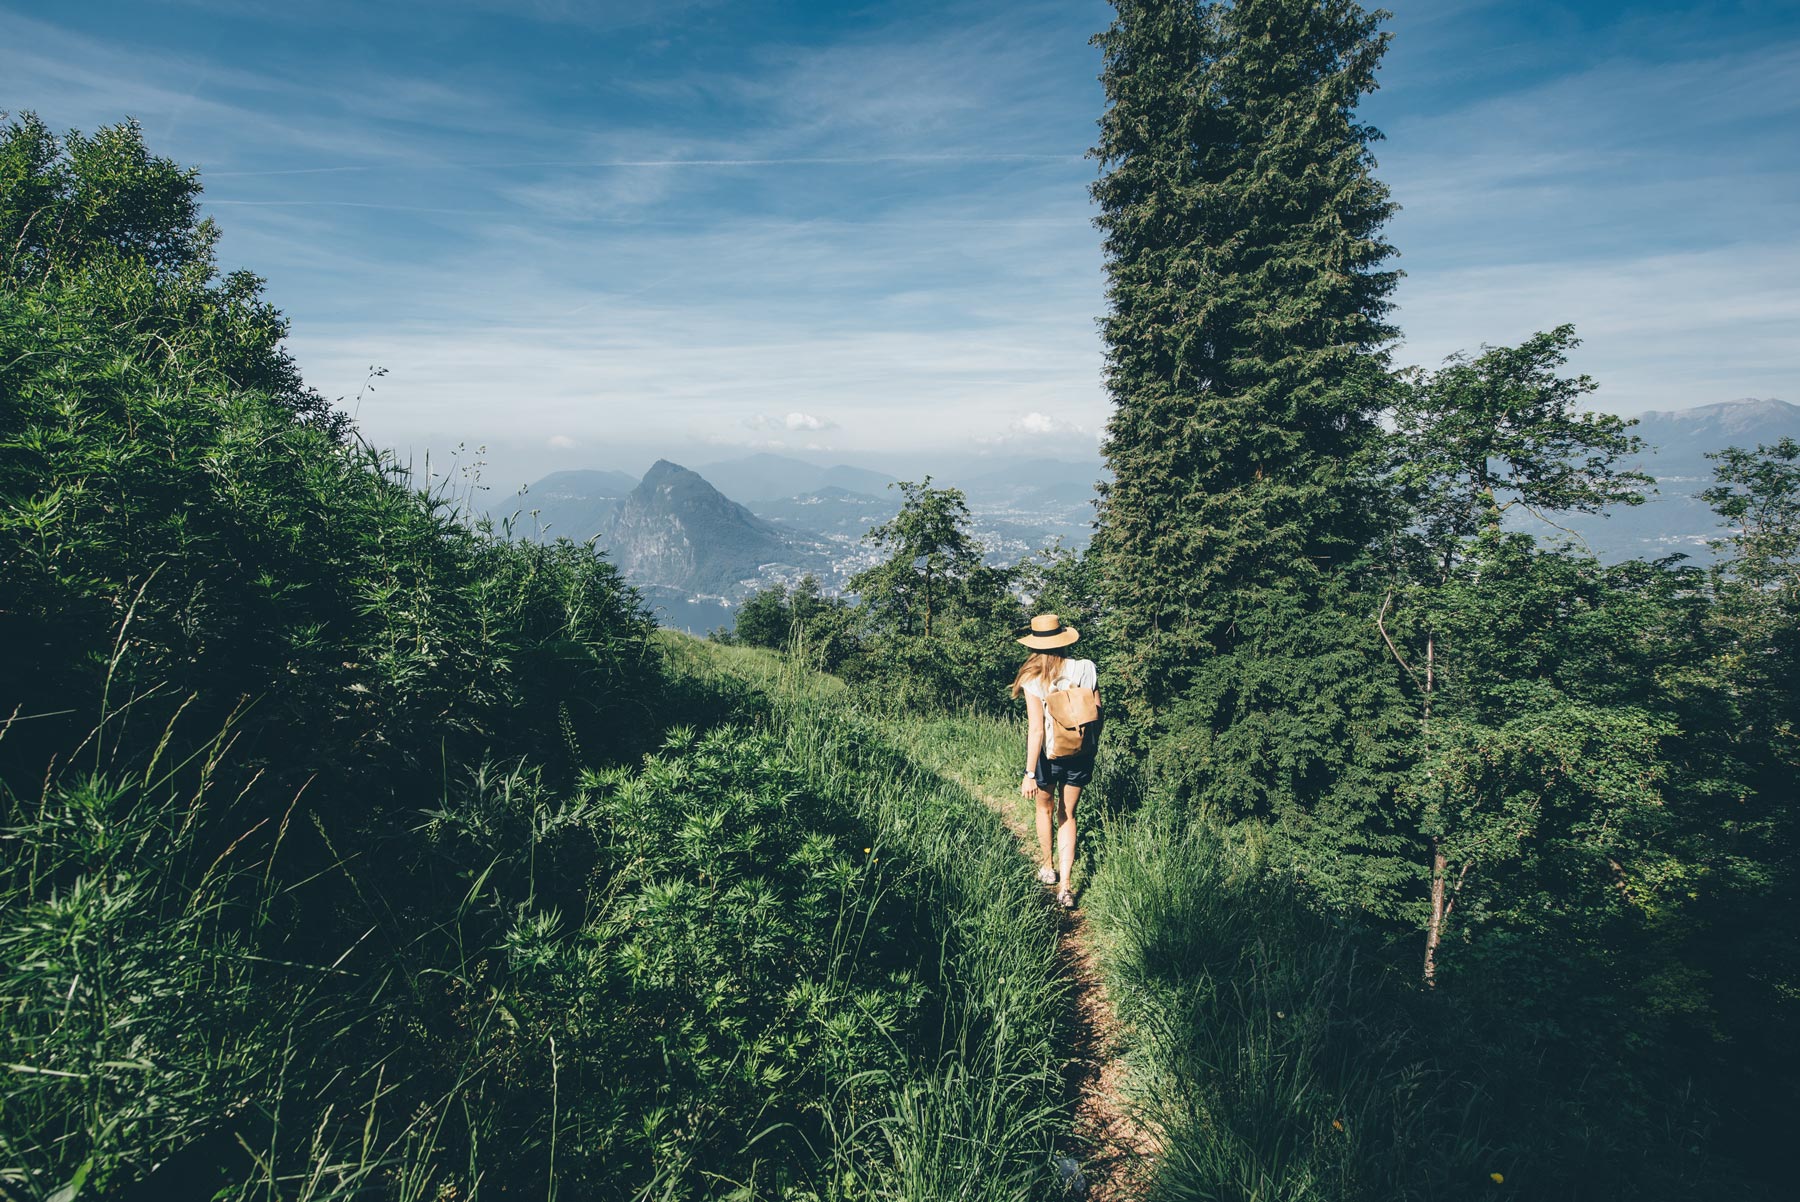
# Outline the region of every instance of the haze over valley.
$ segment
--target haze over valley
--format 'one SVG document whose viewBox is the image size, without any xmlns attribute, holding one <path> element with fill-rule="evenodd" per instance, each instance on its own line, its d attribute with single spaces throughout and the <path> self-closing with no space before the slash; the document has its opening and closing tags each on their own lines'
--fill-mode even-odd
<svg viewBox="0 0 1800 1202">
<path fill-rule="evenodd" d="M 754 590 L 815 577 L 827 593 L 841 593 L 850 578 L 880 558 L 862 539 L 871 528 L 892 518 L 900 508 L 897 476 L 871 469 L 761 453 L 688 467 L 660 458 L 639 478 L 612 469 L 555 471 L 513 496 L 488 501 L 489 516 L 511 520 L 516 537 L 590 542 L 608 555 L 644 594 L 661 623 L 699 633 L 730 625 L 736 606 Z M 992 565 L 1012 564 L 1059 543 L 1070 550 L 1087 546 L 1102 467 L 1097 458 L 1086 461 L 1043 459 L 981 464 L 954 479 L 933 477 L 933 487 L 961 487 L 968 499 L 975 534 Z"/>
<path fill-rule="evenodd" d="M 589 542 L 616 562 L 664 624 L 701 634 L 731 624 L 738 604 L 756 590 L 815 577 L 827 594 L 843 593 L 849 578 L 880 558 L 862 537 L 899 511 L 898 474 L 848 464 L 763 452 L 686 466 L 660 458 L 640 477 L 609 468 L 554 471 L 516 494 L 487 502 L 495 519 L 512 516 L 516 536 Z M 1683 554 L 1705 562 L 1720 531 L 1718 518 L 1698 495 L 1713 480 L 1707 453 L 1800 437 L 1800 407 L 1779 399 L 1745 399 L 1682 409 L 1645 412 L 1633 430 L 1647 445 L 1627 466 L 1656 477 L 1657 487 L 1640 506 L 1617 506 L 1604 515 L 1559 515 L 1551 527 L 1516 509 L 1511 524 L 1547 539 L 1578 538 L 1605 562 Z M 973 531 L 991 565 L 1011 565 L 1059 543 L 1069 550 L 1086 548 L 1104 465 L 1098 460 L 1040 458 L 958 464 L 932 484 L 963 489 L 973 518 Z"/>
</svg>

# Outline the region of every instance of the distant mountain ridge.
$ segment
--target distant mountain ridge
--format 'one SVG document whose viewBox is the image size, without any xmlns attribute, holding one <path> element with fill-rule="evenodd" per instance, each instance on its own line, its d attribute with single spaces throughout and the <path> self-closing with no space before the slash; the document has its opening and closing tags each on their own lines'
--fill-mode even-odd
<svg viewBox="0 0 1800 1202">
<path fill-rule="evenodd" d="M 880 472 L 842 464 L 824 467 L 799 459 L 765 452 L 702 465 L 695 470 L 727 496 L 747 505 L 795 497 L 833 487 L 864 494 L 882 494 L 895 477 Z"/>
<path fill-rule="evenodd" d="M 606 470 L 568 470 L 555 472 L 526 488 L 515 504 L 521 515 L 522 532 L 529 531 L 539 537 L 566 537 L 581 543 L 608 530 L 619 506 L 638 485 L 638 480 L 625 472 Z"/>
<path fill-rule="evenodd" d="M 785 526 L 813 531 L 829 536 L 857 541 L 872 527 L 888 520 L 898 511 L 899 497 L 892 492 L 876 495 L 828 484 L 818 489 L 787 497 L 762 501 L 755 504 L 754 511 L 761 517 Z"/>
<path fill-rule="evenodd" d="M 1649 474 L 1657 480 L 1656 490 L 1642 506 L 1616 506 L 1604 516 L 1564 515 L 1555 520 L 1575 533 L 1602 561 L 1614 562 L 1630 558 L 1654 559 L 1676 553 L 1703 559 L 1713 555 L 1708 543 L 1722 535 L 1718 517 L 1698 494 L 1712 484 L 1714 463 L 1705 456 L 1733 446 L 1749 449 L 1787 437 L 1800 439 L 1800 407 L 1778 399 L 1748 398 L 1678 410 L 1654 410 L 1641 413 L 1630 432 L 1645 441 L 1646 451 L 1625 461 L 1623 466 Z M 1515 524 L 1542 537 L 1555 538 L 1560 533 L 1523 516 Z"/>
<path fill-rule="evenodd" d="M 1800 422 L 1800 406 L 1775 398 L 1743 398 L 1734 401 L 1720 402 L 1677 410 L 1649 410 L 1639 415 L 1640 424 L 1647 427 L 1681 426 L 1725 436 L 1758 435 L 1772 428 L 1788 428 Z"/>
<path fill-rule="evenodd" d="M 851 573 L 873 562 L 874 552 L 859 542 L 863 534 L 898 510 L 899 496 L 885 472 L 839 464 L 826 467 L 797 458 L 759 453 L 691 469 L 659 459 L 640 481 L 620 471 L 578 470 L 548 474 L 510 504 L 527 513 L 514 528 L 517 536 L 593 540 L 649 598 L 667 623 L 699 631 L 728 623 L 737 602 L 754 589 L 815 573 L 828 589 L 841 588 Z M 1713 479 L 1707 454 L 1734 445 L 1748 448 L 1800 435 L 1800 406 L 1772 398 L 1748 398 L 1682 409 L 1645 411 L 1631 431 L 1643 439 L 1647 450 L 1626 464 L 1658 479 L 1658 490 L 1640 507 L 1617 506 L 1605 516 L 1565 515 L 1556 518 L 1605 561 L 1683 553 L 1704 559 L 1720 530 L 1716 516 L 1697 496 Z M 962 461 L 960 469 L 932 479 L 934 486 L 959 486 L 967 494 L 977 530 L 998 562 L 1013 562 L 1061 536 L 1070 546 L 1085 546 L 1094 514 L 1095 485 L 1106 473 L 1096 461 L 1019 458 Z M 1564 534 L 1520 516 L 1518 526 L 1552 540 Z"/>
<path fill-rule="evenodd" d="M 1634 432 L 1653 449 L 1642 461 L 1642 468 L 1654 474 L 1659 463 L 1665 475 L 1712 475 L 1712 467 L 1704 454 L 1735 445 L 1749 449 L 1787 437 L 1800 437 L 1800 406 L 1776 399 L 1748 398 L 1678 410 L 1651 410 L 1640 415 Z"/>
</svg>

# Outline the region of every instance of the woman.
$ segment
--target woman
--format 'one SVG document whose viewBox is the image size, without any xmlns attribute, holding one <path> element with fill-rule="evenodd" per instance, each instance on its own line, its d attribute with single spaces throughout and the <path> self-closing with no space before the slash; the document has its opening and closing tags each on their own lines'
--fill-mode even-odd
<svg viewBox="0 0 1800 1202">
<path fill-rule="evenodd" d="M 1027 704 L 1027 757 L 1020 793 L 1037 802 L 1036 825 L 1041 854 L 1038 878 L 1045 885 L 1057 887 L 1057 903 L 1067 910 L 1075 906 L 1070 886 L 1076 831 L 1075 809 L 1083 787 L 1090 781 L 1094 764 L 1092 741 L 1076 756 L 1053 760 L 1048 753 L 1051 737 L 1048 698 L 1053 693 L 1073 686 L 1097 690 L 1097 669 L 1091 660 L 1070 658 L 1067 649 L 1079 639 L 1079 631 L 1063 624 L 1055 613 L 1034 616 L 1028 632 L 1016 640 L 1033 651 L 1011 685 L 1014 698 L 1024 694 Z M 1057 837 L 1053 865 L 1053 826 Z"/>
</svg>

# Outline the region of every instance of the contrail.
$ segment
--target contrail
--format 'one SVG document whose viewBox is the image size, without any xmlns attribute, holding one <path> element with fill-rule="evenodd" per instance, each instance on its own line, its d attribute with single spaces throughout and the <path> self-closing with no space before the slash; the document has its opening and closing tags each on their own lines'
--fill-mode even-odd
<svg viewBox="0 0 1800 1202">
<path fill-rule="evenodd" d="M 299 199 L 285 200 L 279 199 L 267 200 L 209 198 L 203 202 L 210 206 L 228 205 L 258 207 L 344 207 L 471 216 L 505 216 L 506 212 L 499 210 L 477 210 L 354 201 Z"/>
<path fill-rule="evenodd" d="M 925 230 L 964 229 L 1089 228 L 1089 218 L 1034 217 L 974 218 L 910 221 L 866 220 L 837 217 L 805 217 L 752 223 L 785 227 L 806 226 L 840 226 L 860 229 Z M 272 207 L 337 207 L 464 216 L 503 217 L 517 216 L 518 209 L 465 209 L 378 202 L 320 199 L 257 199 L 207 198 L 204 203 L 209 206 Z M 708 228 L 718 225 L 717 219 L 701 216 L 684 219 L 671 219 L 595 215 L 572 219 L 573 223 L 694 228 Z"/>
<path fill-rule="evenodd" d="M 208 170 L 205 178 L 278 176 L 374 172 L 392 170 L 442 170 L 548 168 L 584 168 L 607 169 L 644 168 L 720 168 L 818 165 L 875 165 L 887 163 L 944 163 L 1030 161 L 1051 162 L 1081 162 L 1085 156 L 1070 154 L 997 152 L 993 153 L 903 154 L 859 156 L 802 156 L 757 158 L 542 160 L 498 162 L 397 163 L 329 166 L 259 170 Z"/>
</svg>

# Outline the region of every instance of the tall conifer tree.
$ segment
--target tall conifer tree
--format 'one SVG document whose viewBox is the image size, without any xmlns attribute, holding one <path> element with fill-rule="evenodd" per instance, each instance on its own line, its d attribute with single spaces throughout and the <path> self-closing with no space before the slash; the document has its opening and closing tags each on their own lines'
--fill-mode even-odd
<svg viewBox="0 0 1800 1202">
<path fill-rule="evenodd" d="M 1242 660 L 1276 614 L 1306 614 L 1332 574 L 1364 547 L 1377 528 L 1373 465 L 1392 329 L 1384 320 L 1398 273 L 1382 268 L 1394 251 L 1379 232 L 1395 206 L 1373 172 L 1370 144 L 1380 135 L 1354 115 L 1386 47 L 1383 17 L 1348 0 L 1115 0 L 1116 20 L 1101 36 L 1108 107 L 1101 122 L 1099 200 L 1109 276 L 1108 383 L 1116 406 L 1104 447 L 1114 478 L 1103 494 L 1096 545 L 1121 655 L 1113 666 L 1125 701 L 1151 731 L 1169 721 L 1168 707 L 1197 686 L 1204 665 L 1228 655 Z"/>
</svg>

